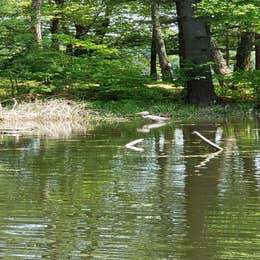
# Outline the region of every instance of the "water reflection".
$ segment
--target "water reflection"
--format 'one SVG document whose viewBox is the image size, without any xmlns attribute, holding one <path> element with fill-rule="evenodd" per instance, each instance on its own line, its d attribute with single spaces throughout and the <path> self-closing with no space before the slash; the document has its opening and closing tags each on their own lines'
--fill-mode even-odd
<svg viewBox="0 0 260 260">
<path fill-rule="evenodd" d="M 112 126 L 102 126 L 88 133 L 61 139 L 35 137 L 2 137 L 1 142 L 0 175 L 0 257 L 7 259 L 33 259 L 37 258 L 50 259 L 175 259 L 260 259 L 259 208 L 260 174 L 259 117 L 232 122 L 225 121 L 215 124 L 210 123 L 190 124 L 172 124 L 139 132 L 135 129 L 142 129 L 142 123 L 125 123 Z M 191 132 L 196 130 L 225 149 L 219 154 Z M 140 153 L 125 148 L 124 144 L 139 138 L 144 138 L 142 145 L 144 152 Z"/>
</svg>

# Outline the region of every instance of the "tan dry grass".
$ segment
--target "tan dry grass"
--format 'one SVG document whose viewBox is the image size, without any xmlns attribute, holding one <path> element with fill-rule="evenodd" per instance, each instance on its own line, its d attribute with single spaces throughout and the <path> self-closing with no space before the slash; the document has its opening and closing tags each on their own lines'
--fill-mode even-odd
<svg viewBox="0 0 260 260">
<path fill-rule="evenodd" d="M 41 134 L 52 136 L 67 136 L 76 131 L 85 131 L 89 126 L 86 119 L 92 112 L 86 108 L 84 104 L 77 103 L 72 101 L 55 99 L 56 100 L 42 101 L 38 101 L 31 103 L 22 103 L 11 109 L 3 108 L 0 109 L 0 130 L 6 130 L 5 133 L 12 132 L 20 134 L 24 133 Z"/>
</svg>

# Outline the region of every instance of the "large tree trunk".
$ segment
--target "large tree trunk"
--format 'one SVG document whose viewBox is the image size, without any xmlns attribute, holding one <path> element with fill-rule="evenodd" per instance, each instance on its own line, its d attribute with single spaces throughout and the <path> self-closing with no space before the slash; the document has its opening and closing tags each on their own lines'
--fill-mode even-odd
<svg viewBox="0 0 260 260">
<path fill-rule="evenodd" d="M 217 98 L 213 88 L 212 77 L 210 67 L 208 63 L 210 60 L 210 37 L 205 23 L 202 18 L 194 18 L 194 4 L 198 3 L 198 0 L 176 0 L 177 13 L 178 17 L 179 35 L 180 54 L 181 60 L 180 64 L 182 69 L 186 71 L 187 81 L 186 85 L 187 89 L 187 100 L 189 103 L 202 104 L 212 104 Z"/>
<path fill-rule="evenodd" d="M 150 77 L 155 80 L 157 80 L 157 55 L 155 39 L 154 33 L 154 31 L 152 35 L 151 48 L 150 65 Z"/>
<path fill-rule="evenodd" d="M 214 38 L 211 38 L 210 45 L 210 53 L 212 61 L 214 62 L 213 69 L 216 75 L 225 76 L 231 75 L 232 71 L 227 65 L 227 63 L 218 47 L 216 42 Z M 222 78 L 218 79 L 221 86 L 225 86 L 226 85 L 224 79 L 220 79 Z"/>
<path fill-rule="evenodd" d="M 244 70 L 244 71 L 248 71 L 252 69 L 251 54 L 253 47 L 254 37 L 254 33 L 250 32 L 242 32 L 240 36 L 240 41 L 239 41 L 237 50 L 236 59 L 235 71 Z"/>
<path fill-rule="evenodd" d="M 255 39 L 255 68 L 256 70 L 260 70 L 260 34 L 256 34 Z"/>
<path fill-rule="evenodd" d="M 162 79 L 166 81 L 172 81 L 172 68 L 171 64 L 168 59 L 166 51 L 166 49 L 164 41 L 162 37 L 161 30 L 159 12 L 159 5 L 157 1 L 158 0 L 152 0 L 151 4 L 151 8 L 152 14 L 151 13 L 152 19 L 153 29 L 153 33 L 155 41 L 156 49 L 159 59 L 160 66 L 162 75 Z"/>
<path fill-rule="evenodd" d="M 36 42 L 37 42 L 40 46 L 42 42 L 42 38 L 41 21 L 41 16 L 40 9 L 42 4 L 42 0 L 32 0 L 32 17 L 31 17 L 33 25 L 33 29 L 35 37 Z"/>
</svg>

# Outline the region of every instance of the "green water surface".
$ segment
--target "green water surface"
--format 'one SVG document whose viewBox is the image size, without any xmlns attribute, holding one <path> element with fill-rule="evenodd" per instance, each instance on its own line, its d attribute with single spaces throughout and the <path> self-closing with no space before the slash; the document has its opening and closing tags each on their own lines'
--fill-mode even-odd
<svg viewBox="0 0 260 260">
<path fill-rule="evenodd" d="M 253 117 L 232 122 L 223 120 L 219 123 L 203 122 L 193 124 L 173 123 L 157 129 L 140 131 L 145 121 L 125 123 L 99 127 L 83 134 L 76 134 L 67 138 L 57 138 L 34 136 L 2 136 L 0 142 L 0 259 L 134 259 L 227 260 L 260 259 L 260 118 Z M 191 132 L 197 131 L 225 149 L 219 153 Z M 144 141 L 136 146 L 141 147 L 145 150 L 140 152 L 125 148 L 125 143 L 144 137 Z"/>
</svg>

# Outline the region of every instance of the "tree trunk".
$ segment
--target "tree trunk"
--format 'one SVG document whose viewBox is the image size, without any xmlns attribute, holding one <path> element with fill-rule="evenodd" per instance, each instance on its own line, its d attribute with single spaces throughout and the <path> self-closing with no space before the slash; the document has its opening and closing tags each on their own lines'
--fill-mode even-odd
<svg viewBox="0 0 260 260">
<path fill-rule="evenodd" d="M 231 69 L 226 65 L 226 61 L 223 56 L 223 55 L 220 50 L 219 50 L 216 42 L 215 39 L 212 38 L 210 42 L 210 52 L 212 61 L 215 62 L 215 70 L 217 74 L 223 75 L 227 75 L 232 73 Z"/>
<path fill-rule="evenodd" d="M 74 55 L 73 50 L 73 45 L 71 44 L 67 44 L 66 47 L 66 53 L 69 55 L 73 56 Z"/>
<path fill-rule="evenodd" d="M 230 65 L 230 41 L 229 37 L 228 32 L 226 32 L 225 39 L 225 54 L 226 66 L 229 67 Z"/>
<path fill-rule="evenodd" d="M 153 29 L 153 33 L 155 40 L 156 49 L 159 59 L 160 66 L 162 75 L 162 79 L 165 81 L 172 81 L 172 68 L 171 64 L 168 59 L 166 51 L 166 49 L 164 41 L 162 37 L 161 30 L 159 15 L 159 5 L 157 1 L 158 0 L 152 0 L 151 7 L 152 15 L 151 13 Z"/>
<path fill-rule="evenodd" d="M 86 35 L 88 31 L 88 27 L 77 24 L 75 24 L 76 34 L 75 33 L 75 38 L 81 40 L 79 39 L 83 39 Z M 74 51 L 74 55 L 76 56 L 80 56 L 88 53 L 87 52 L 85 49 L 84 49 L 80 47 L 76 47 Z"/>
<path fill-rule="evenodd" d="M 52 40 L 51 47 L 56 50 L 59 50 L 59 43 L 58 39 L 53 36 L 53 35 L 58 33 L 59 29 L 59 19 L 55 17 L 51 21 L 50 31 L 52 35 L 52 39 L 50 40 Z"/>
<path fill-rule="evenodd" d="M 41 21 L 41 15 L 40 11 L 42 3 L 42 0 L 32 0 L 32 17 L 31 17 L 33 25 L 33 29 L 35 37 L 36 42 L 37 42 L 40 46 L 42 42 L 42 38 Z"/>
<path fill-rule="evenodd" d="M 59 50 L 59 40 L 53 36 L 54 34 L 58 34 L 59 32 L 60 17 L 59 19 L 58 16 L 59 13 L 55 13 L 54 17 L 55 18 L 51 19 L 50 31 L 52 35 L 52 37 L 51 41 L 52 39 L 51 47 L 56 50 Z M 58 9 L 62 8 L 64 3 L 64 0 L 55 0 L 55 3 Z"/>
<path fill-rule="evenodd" d="M 157 80 L 157 57 L 156 46 L 154 33 L 154 31 L 152 35 L 151 48 L 150 65 L 150 77 L 155 80 Z"/>
<path fill-rule="evenodd" d="M 248 71 L 252 69 L 251 54 L 253 47 L 254 37 L 254 33 L 250 32 L 242 32 L 240 36 L 240 41 L 239 41 L 237 50 L 236 59 L 235 71 L 243 70 L 244 71 Z"/>
<path fill-rule="evenodd" d="M 212 77 L 210 67 L 208 63 L 210 60 L 210 41 L 209 32 L 203 19 L 194 17 L 194 4 L 198 3 L 198 0 L 177 0 L 176 3 L 178 19 L 179 33 L 180 56 L 181 60 L 180 65 L 183 70 L 186 71 L 187 81 L 186 85 L 187 89 L 187 100 L 189 103 L 202 104 L 210 104 L 215 102 L 217 98 L 213 88 Z"/>
<path fill-rule="evenodd" d="M 110 24 L 110 20 L 113 9 L 113 6 L 111 4 L 107 3 L 105 9 L 105 13 L 104 18 L 100 25 L 96 30 L 96 35 L 98 36 L 99 40 L 99 44 L 102 44 L 103 42 L 103 40 L 107 32 L 108 28 Z"/>
<path fill-rule="evenodd" d="M 73 37 L 75 36 L 70 32 L 70 31 L 67 25 L 65 25 L 62 23 L 60 23 L 60 29 L 62 33 L 62 34 L 67 35 Z M 68 43 L 67 45 L 66 43 L 66 52 L 67 54 L 72 56 L 74 55 L 73 50 L 74 52 L 74 47 L 72 43 Z"/>
<path fill-rule="evenodd" d="M 231 70 L 227 65 L 226 61 L 223 56 L 223 55 L 220 50 L 219 50 L 216 42 L 215 39 L 211 38 L 210 45 L 210 53 L 212 61 L 214 62 L 213 69 L 216 75 L 225 76 L 231 75 L 232 71 Z M 219 78 L 221 79 L 218 79 L 221 86 L 226 86 L 225 81 L 226 80 Z"/>
<path fill-rule="evenodd" d="M 260 70 L 260 34 L 256 34 L 255 39 L 255 68 L 256 70 Z"/>
</svg>

